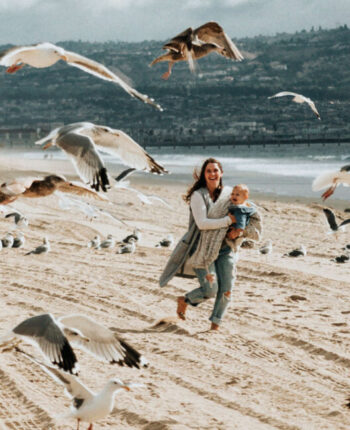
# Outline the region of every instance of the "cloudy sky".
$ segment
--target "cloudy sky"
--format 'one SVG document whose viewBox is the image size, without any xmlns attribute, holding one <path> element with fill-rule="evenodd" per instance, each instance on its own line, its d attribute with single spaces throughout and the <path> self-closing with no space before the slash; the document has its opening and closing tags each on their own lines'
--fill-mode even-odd
<svg viewBox="0 0 350 430">
<path fill-rule="evenodd" d="M 165 40 L 190 26 L 196 27 L 210 20 L 219 22 L 228 34 L 233 38 L 263 34 L 274 34 L 278 32 L 294 32 L 298 30 L 321 26 L 326 29 L 345 24 L 350 25 L 350 0 L 0 0 L 0 44 L 34 43 L 41 41 L 57 42 L 67 40 L 104 41 L 110 40 L 117 41 Z"/>
</svg>

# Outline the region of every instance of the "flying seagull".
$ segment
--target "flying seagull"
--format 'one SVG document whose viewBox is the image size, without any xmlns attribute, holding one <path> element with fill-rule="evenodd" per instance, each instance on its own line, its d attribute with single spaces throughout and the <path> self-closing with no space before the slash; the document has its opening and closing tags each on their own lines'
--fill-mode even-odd
<svg viewBox="0 0 350 430">
<path fill-rule="evenodd" d="M 142 203 L 146 204 L 151 205 L 155 202 L 159 202 L 163 204 L 165 206 L 170 209 L 173 209 L 171 205 L 166 202 L 165 200 L 158 196 L 153 194 L 146 194 L 130 186 L 129 185 L 129 181 L 121 180 L 122 181 L 117 181 L 114 187 L 118 189 L 127 190 L 132 192 L 135 193 L 138 198 Z M 116 178 L 116 180 L 118 179 L 120 175 Z"/>
<path fill-rule="evenodd" d="M 51 363 L 66 371 L 73 372 L 77 372 L 78 367 L 74 365 L 77 361 L 72 346 L 76 347 L 83 350 L 98 359 L 113 364 L 117 363 L 118 365 L 139 368 L 148 366 L 148 362 L 145 357 L 138 352 L 129 344 L 109 329 L 98 323 L 89 317 L 79 314 L 73 314 L 64 316 L 57 318 L 50 314 L 44 314 L 27 319 L 14 328 L 11 332 L 0 338 L 0 345 L 10 348 L 18 338 L 20 340 L 24 339 L 39 347 L 44 355 L 48 357 Z"/>
<path fill-rule="evenodd" d="M 324 208 L 323 211 L 327 219 L 328 223 L 329 226 L 332 232 L 336 232 L 340 230 L 340 231 L 344 230 L 344 227 L 345 225 L 350 223 L 350 218 L 341 222 L 340 224 L 337 224 L 336 219 L 334 212 L 327 208 Z"/>
<path fill-rule="evenodd" d="M 297 93 L 287 91 L 283 91 L 267 98 L 269 99 L 286 96 L 293 96 L 292 102 L 293 101 L 297 103 L 307 103 L 310 107 L 316 116 L 319 120 L 321 119 L 318 111 L 313 101 L 309 98 Z"/>
<path fill-rule="evenodd" d="M 284 254 L 284 256 L 294 257 L 305 256 L 306 256 L 307 252 L 307 251 L 304 245 L 301 245 L 300 247 L 293 250 L 288 253 Z"/>
<path fill-rule="evenodd" d="M 65 387 L 65 392 L 71 400 L 71 412 L 66 417 L 72 417 L 77 419 L 77 430 L 79 430 L 80 421 L 89 422 L 88 430 L 93 430 L 93 423 L 106 417 L 112 410 L 114 406 L 114 397 L 117 392 L 123 389 L 129 391 L 135 387 L 144 387 L 144 384 L 132 383 L 123 383 L 120 379 L 114 378 L 108 381 L 104 387 L 98 394 L 91 391 L 81 382 L 77 376 L 59 370 L 36 359 L 31 355 L 18 348 L 15 349 L 29 360 L 38 365 L 57 382 Z"/>
<path fill-rule="evenodd" d="M 98 200 L 105 201 L 106 197 L 100 195 L 95 191 L 87 187 L 83 184 L 67 181 L 63 176 L 53 175 L 49 175 L 41 179 L 30 178 L 20 179 L 16 179 L 7 183 L 2 184 L 0 187 L 0 201 L 3 194 L 5 196 L 1 204 L 6 204 L 6 196 L 10 196 L 12 202 L 13 201 L 20 197 L 31 198 L 45 197 L 51 195 L 56 191 L 60 191 L 64 193 L 74 194 L 83 197 L 89 197 Z"/>
<path fill-rule="evenodd" d="M 67 51 L 63 48 L 47 42 L 37 44 L 28 46 L 18 46 L 10 48 L 0 54 L 0 65 L 7 67 L 7 73 L 14 73 L 25 65 L 28 65 L 37 68 L 44 68 L 49 67 L 61 60 L 72 66 L 76 67 L 99 78 L 118 84 L 128 93 L 133 97 L 138 99 L 162 111 L 162 107 L 151 98 L 137 91 L 106 67 L 100 63 L 70 51 Z"/>
<path fill-rule="evenodd" d="M 67 372 L 77 373 L 78 369 L 76 356 L 69 343 L 67 338 L 63 332 L 62 327 L 56 319 L 50 314 L 44 314 L 29 318 L 23 321 L 8 333 L 0 338 L 0 344 L 4 350 L 11 349 L 23 340 L 38 347 L 45 356 L 55 365 Z"/>
<path fill-rule="evenodd" d="M 26 226 L 27 228 L 28 224 L 28 220 L 26 216 L 25 216 L 21 213 L 17 211 L 15 212 L 7 213 L 4 218 L 8 218 L 13 217 L 15 223 L 17 227 Z"/>
<path fill-rule="evenodd" d="M 333 194 L 336 188 L 339 184 L 343 184 L 345 186 L 350 186 L 350 165 L 346 165 L 341 167 L 339 171 L 333 171 L 324 173 L 315 178 L 312 184 L 312 191 L 318 191 L 324 188 L 329 187 L 322 195 L 323 200 L 325 200 Z"/>
<path fill-rule="evenodd" d="M 176 62 L 183 61 L 188 61 L 191 71 L 194 71 L 194 61 L 207 55 L 212 52 L 216 52 L 223 56 L 240 62 L 244 57 L 220 25 L 215 22 L 209 22 L 195 29 L 189 28 L 176 36 L 161 48 L 169 51 L 154 60 L 153 60 L 150 66 L 163 61 L 168 61 L 168 71 L 162 75 L 162 79 L 168 79 L 171 73 L 171 69 Z"/>
<path fill-rule="evenodd" d="M 98 152 L 98 150 L 108 153 L 119 158 L 126 164 L 138 170 L 143 170 L 160 175 L 168 172 L 160 165 L 138 144 L 129 136 L 120 130 L 113 129 L 109 127 L 98 125 L 88 122 L 80 122 L 63 126 L 55 129 L 42 139 L 35 142 L 37 145 L 45 144 L 44 149 L 55 145 L 62 149 L 71 159 L 80 178 L 97 191 L 101 187 L 103 191 L 107 191 L 109 185 L 109 181 L 106 168 L 103 161 Z"/>
<path fill-rule="evenodd" d="M 63 331 L 72 345 L 81 349 L 98 359 L 112 364 L 116 363 L 121 366 L 125 365 L 129 367 L 134 367 L 139 368 L 148 366 L 148 362 L 145 357 L 138 352 L 129 344 L 116 334 L 91 318 L 81 314 L 72 314 L 64 316 L 58 318 L 58 322 L 63 325 Z"/>
</svg>

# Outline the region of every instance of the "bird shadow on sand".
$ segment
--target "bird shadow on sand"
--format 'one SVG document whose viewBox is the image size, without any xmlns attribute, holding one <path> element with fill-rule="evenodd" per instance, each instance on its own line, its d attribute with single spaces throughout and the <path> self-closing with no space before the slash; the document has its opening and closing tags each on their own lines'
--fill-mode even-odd
<svg viewBox="0 0 350 430">
<path fill-rule="evenodd" d="M 123 329 L 111 327 L 110 326 L 110 330 L 115 332 L 122 333 L 170 333 L 189 336 L 193 336 L 190 332 L 179 325 L 180 321 L 181 321 L 178 317 L 174 316 L 168 316 L 160 319 L 151 325 L 144 328 L 138 329 Z"/>
</svg>

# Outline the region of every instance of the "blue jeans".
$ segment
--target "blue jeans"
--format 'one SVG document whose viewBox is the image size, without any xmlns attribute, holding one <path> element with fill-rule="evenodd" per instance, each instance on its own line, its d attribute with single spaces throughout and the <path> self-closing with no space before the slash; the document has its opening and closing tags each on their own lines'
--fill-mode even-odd
<svg viewBox="0 0 350 430">
<path fill-rule="evenodd" d="M 234 253 L 228 245 L 221 248 L 217 259 L 209 266 L 209 272 L 215 275 L 215 280 L 211 283 L 205 278 L 206 274 L 208 273 L 206 269 L 194 269 L 199 280 L 200 286 L 185 295 L 186 302 L 194 306 L 195 306 L 210 298 L 216 297 L 214 307 L 211 315 L 209 319 L 214 323 L 219 325 L 224 314 L 231 300 L 231 293 L 235 282 L 236 272 L 237 253 Z"/>
</svg>

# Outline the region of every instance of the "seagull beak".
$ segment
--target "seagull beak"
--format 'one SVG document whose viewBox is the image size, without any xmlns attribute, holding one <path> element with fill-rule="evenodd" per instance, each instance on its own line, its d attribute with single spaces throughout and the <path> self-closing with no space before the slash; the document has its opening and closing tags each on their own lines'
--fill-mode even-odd
<svg viewBox="0 0 350 430">
<path fill-rule="evenodd" d="M 122 388 L 123 388 L 127 391 L 131 391 L 130 387 L 126 385 L 123 385 Z"/>
<path fill-rule="evenodd" d="M 68 62 L 68 58 L 64 55 L 60 55 L 60 57 L 63 61 Z"/>
</svg>

